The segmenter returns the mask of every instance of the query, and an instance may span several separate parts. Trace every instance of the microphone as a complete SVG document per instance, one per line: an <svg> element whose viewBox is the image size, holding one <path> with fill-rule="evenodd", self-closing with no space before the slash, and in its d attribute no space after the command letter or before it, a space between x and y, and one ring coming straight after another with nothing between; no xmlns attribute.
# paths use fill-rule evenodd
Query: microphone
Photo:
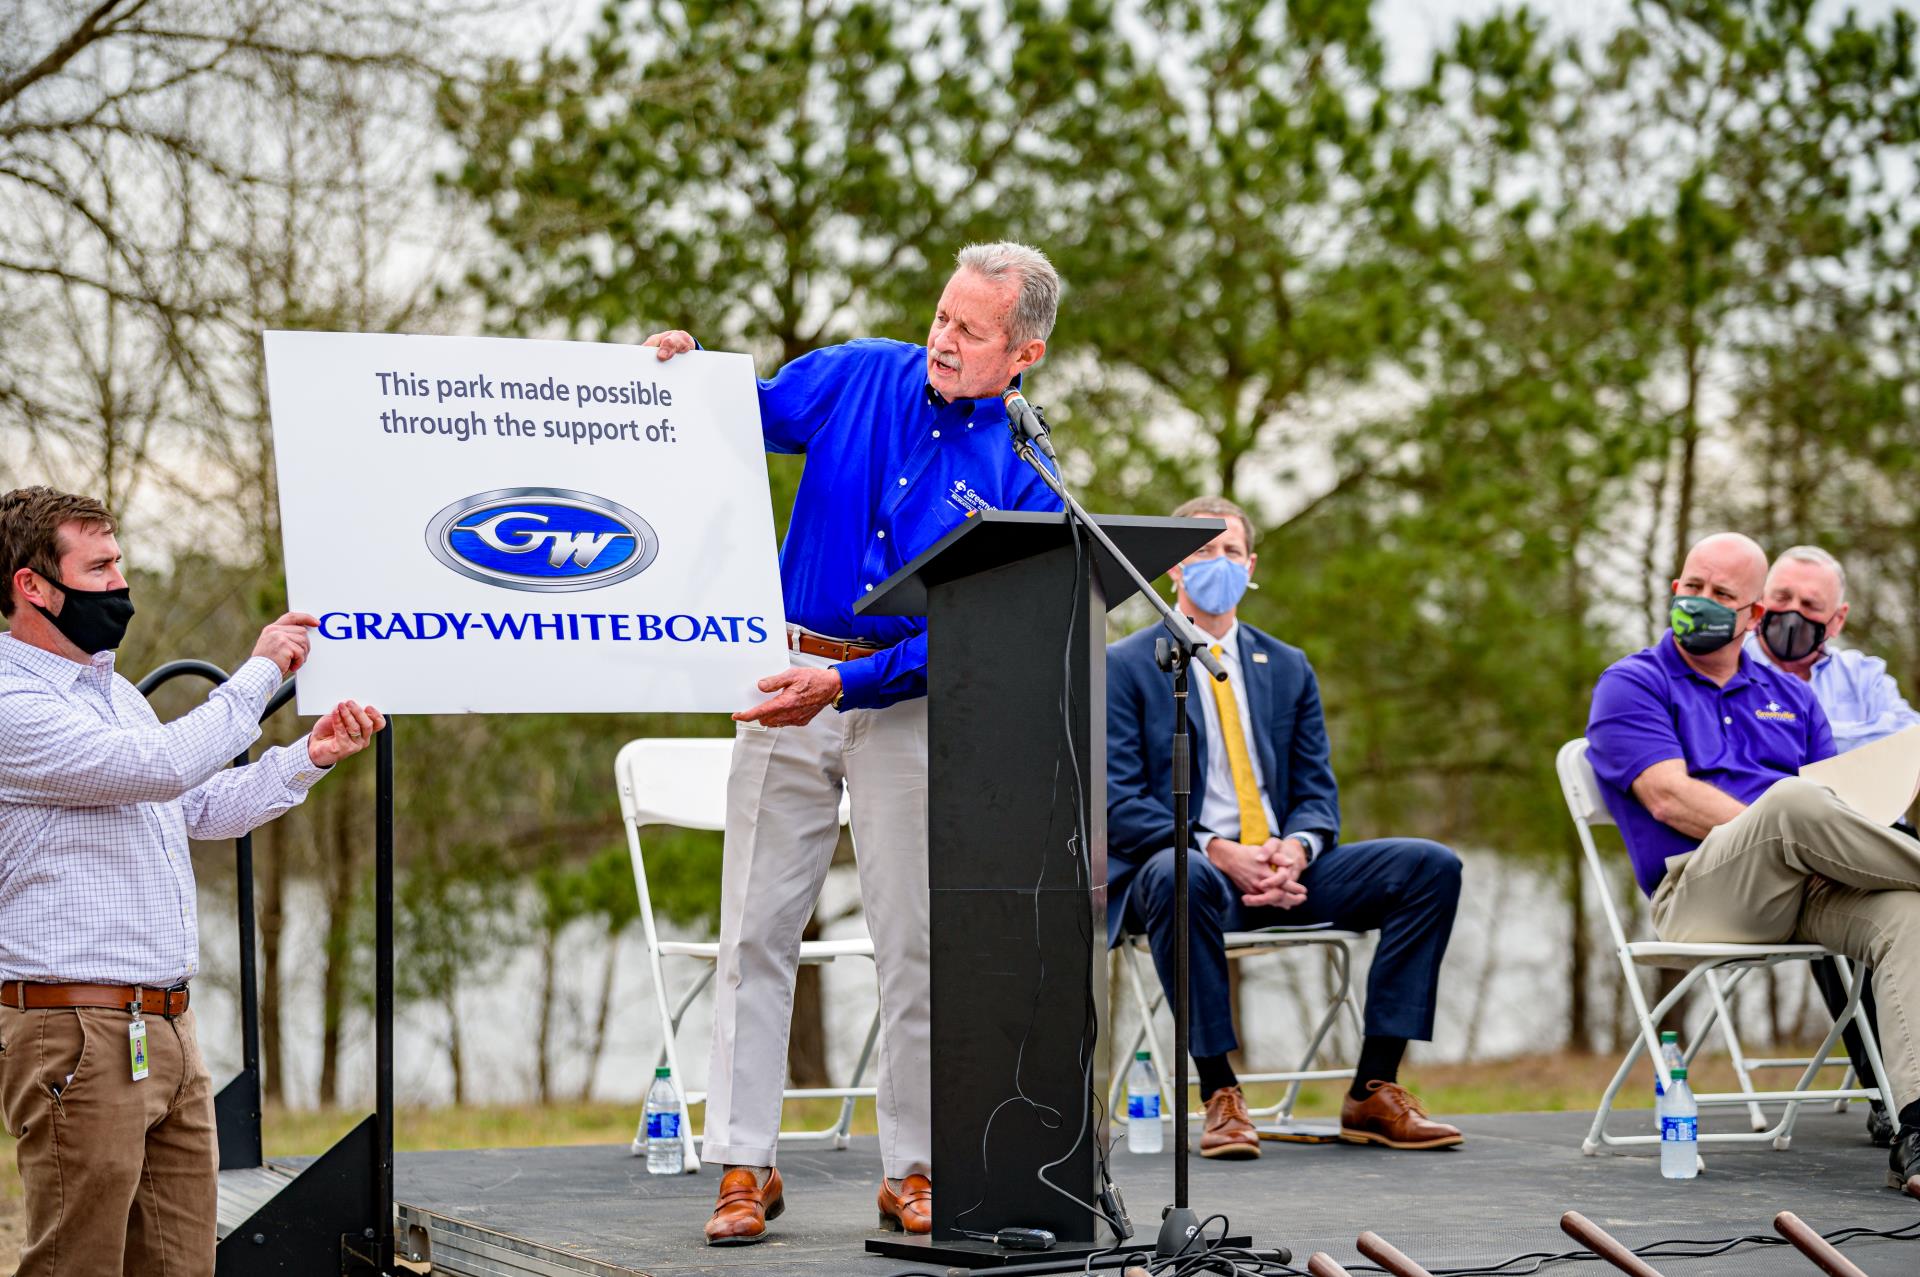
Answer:
<svg viewBox="0 0 1920 1277"><path fill-rule="evenodd" d="M1002 396L1008 415L1011 430L1017 443L1023 438L1035 445L1049 459L1058 464L1057 454L1050 440L1050 429L1037 409L1028 402L1017 387L1009 387Z"/></svg>

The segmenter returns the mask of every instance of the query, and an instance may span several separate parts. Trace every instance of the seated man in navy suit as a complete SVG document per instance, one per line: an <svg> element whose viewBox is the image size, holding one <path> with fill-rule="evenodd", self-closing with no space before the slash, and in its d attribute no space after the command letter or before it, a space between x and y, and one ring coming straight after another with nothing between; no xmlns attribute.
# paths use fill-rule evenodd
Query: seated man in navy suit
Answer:
<svg viewBox="0 0 1920 1277"><path fill-rule="evenodd" d="M1225 517L1227 530L1172 570L1179 609L1209 635L1230 677L1221 685L1196 666L1188 704L1193 736L1193 848L1189 858L1190 1045L1207 1114L1199 1150L1205 1158L1257 1158L1260 1144L1227 1056L1239 1046L1232 1018L1223 932L1326 922L1339 929L1380 931L1365 998L1365 1036L1355 1078L1341 1108L1341 1139L1404 1149L1442 1148L1463 1142L1458 1129L1432 1120L1396 1079L1408 1040L1432 1037L1440 969L1458 904L1461 864L1453 851L1433 841L1402 838L1340 844L1338 797L1315 674L1301 651L1235 620L1256 561L1252 524L1243 510L1222 498L1200 498L1175 509L1175 517ZM1163 987L1172 988L1175 898L1171 769L1174 706L1170 678L1156 664L1153 647L1165 628L1157 624L1110 646L1108 673L1108 916L1111 943L1125 931L1148 936Z"/></svg>

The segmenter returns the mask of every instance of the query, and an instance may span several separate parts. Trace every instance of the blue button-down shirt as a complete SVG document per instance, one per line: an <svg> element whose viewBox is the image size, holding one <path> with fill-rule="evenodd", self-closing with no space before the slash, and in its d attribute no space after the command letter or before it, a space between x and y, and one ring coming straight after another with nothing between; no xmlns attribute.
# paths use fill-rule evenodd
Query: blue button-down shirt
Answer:
<svg viewBox="0 0 1920 1277"><path fill-rule="evenodd" d="M1920 723L1920 714L1908 705L1883 659L1829 643L1810 671L1810 685L1829 721L1837 751L1843 753L1886 737ZM1757 636L1750 635L1746 644L1747 654L1772 666L1771 658Z"/></svg>
<svg viewBox="0 0 1920 1277"><path fill-rule="evenodd" d="M945 401L928 391L925 348L891 340L862 339L804 354L759 387L761 417L767 451L808 455L780 559L787 619L817 633L885 648L877 654L840 663L845 708L875 708L926 694L926 626L924 618L854 615L854 604L973 512L986 509L1062 510L1062 504L1010 446L1005 408L999 399Z"/></svg>
<svg viewBox="0 0 1920 1277"><path fill-rule="evenodd" d="M1739 669L1723 688L1686 665L1669 632L1651 647L1620 660L1603 673L1594 690L1587 733L1590 760L1608 808L1623 834L1639 884L1650 896L1666 872L1666 858L1693 850L1697 841L1654 818L1630 791L1633 781L1650 766L1671 759L1683 759L1689 775L1749 805L1780 778L1796 775L1802 765L1834 755L1835 748L1825 715L1806 683L1742 652Z"/></svg>

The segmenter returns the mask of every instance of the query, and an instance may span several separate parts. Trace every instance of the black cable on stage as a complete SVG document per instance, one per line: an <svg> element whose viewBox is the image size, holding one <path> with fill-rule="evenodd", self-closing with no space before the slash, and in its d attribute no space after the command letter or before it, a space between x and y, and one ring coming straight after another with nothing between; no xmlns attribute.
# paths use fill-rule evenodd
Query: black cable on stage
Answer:
<svg viewBox="0 0 1920 1277"><path fill-rule="evenodd" d="M1202 1220L1202 1229L1218 1220L1222 1235L1203 1245L1197 1235L1194 1249L1165 1258L1154 1258L1150 1249L1132 1250L1118 1246L1088 1255L1080 1271L1091 1274L1095 1259L1124 1253L1123 1263L1135 1260L1153 1277L1202 1277L1205 1273L1227 1277L1308 1277L1305 1269L1264 1257L1246 1249L1221 1245L1229 1230L1227 1216L1218 1213ZM1790 1245L1784 1238L1771 1234L1752 1234L1720 1239L1665 1239L1631 1249L1633 1254L1645 1259L1701 1259L1717 1257L1744 1246L1777 1247ZM1599 1255L1585 1249L1565 1252L1530 1252L1493 1265L1429 1269L1434 1277L1528 1277L1555 1263L1600 1261ZM1920 1221L1890 1230L1849 1225L1821 1235L1835 1247L1861 1240L1920 1241ZM1352 1273L1386 1273L1382 1267L1351 1262L1344 1265ZM948 1277L921 1269L896 1272L889 1277ZM1036 1264L1045 1263L1044 1253L1035 1253Z"/></svg>

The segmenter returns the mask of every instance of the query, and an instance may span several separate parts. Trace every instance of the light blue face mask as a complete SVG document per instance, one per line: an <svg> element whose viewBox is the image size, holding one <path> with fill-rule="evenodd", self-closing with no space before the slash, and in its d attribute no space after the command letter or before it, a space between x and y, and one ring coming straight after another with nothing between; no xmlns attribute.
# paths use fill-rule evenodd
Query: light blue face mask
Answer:
<svg viewBox="0 0 1920 1277"><path fill-rule="evenodd" d="M1249 587L1250 574L1247 565L1222 555L1186 563L1183 568L1183 582L1187 593L1197 608L1211 615L1222 615L1234 609Z"/></svg>

